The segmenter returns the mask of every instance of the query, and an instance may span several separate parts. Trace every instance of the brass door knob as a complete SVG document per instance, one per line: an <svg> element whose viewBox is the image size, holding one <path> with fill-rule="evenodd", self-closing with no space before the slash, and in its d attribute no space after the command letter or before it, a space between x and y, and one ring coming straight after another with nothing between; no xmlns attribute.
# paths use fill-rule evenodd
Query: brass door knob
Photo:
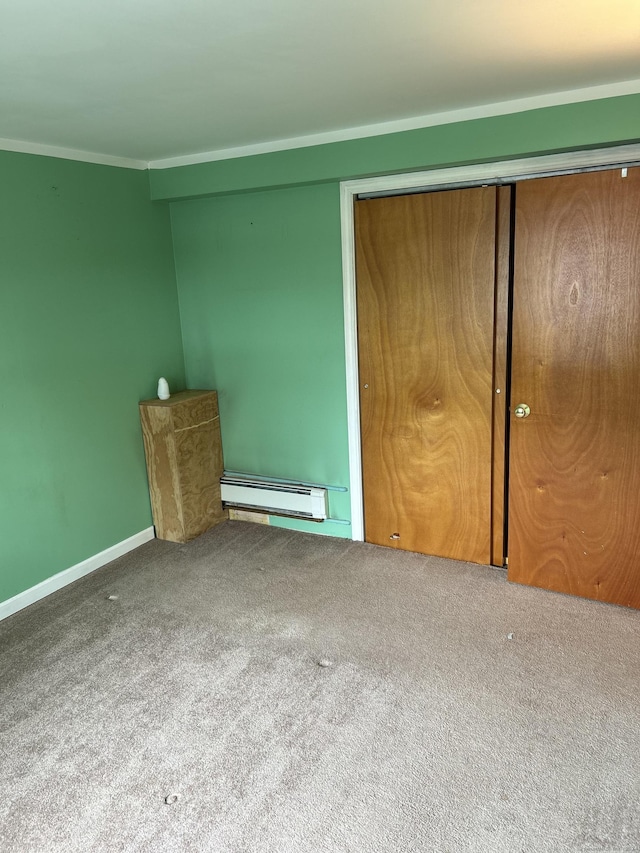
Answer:
<svg viewBox="0 0 640 853"><path fill-rule="evenodd" d="M516 418L522 419L526 418L530 415L531 411L529 405L522 403L524 404L519 404L515 407L514 412Z"/></svg>

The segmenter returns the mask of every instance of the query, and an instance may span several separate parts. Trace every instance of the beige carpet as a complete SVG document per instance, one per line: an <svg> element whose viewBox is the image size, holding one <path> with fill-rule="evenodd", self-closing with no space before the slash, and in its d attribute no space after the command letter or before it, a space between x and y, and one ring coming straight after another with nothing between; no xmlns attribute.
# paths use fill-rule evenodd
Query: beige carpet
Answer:
<svg viewBox="0 0 640 853"><path fill-rule="evenodd" d="M640 851L640 613L508 584L502 571L240 522L230 522L185 546L155 541L0 624L0 849L3 853L115 851L209 851L224 853L380 853L398 851L505 853L621 852Z"/></svg>

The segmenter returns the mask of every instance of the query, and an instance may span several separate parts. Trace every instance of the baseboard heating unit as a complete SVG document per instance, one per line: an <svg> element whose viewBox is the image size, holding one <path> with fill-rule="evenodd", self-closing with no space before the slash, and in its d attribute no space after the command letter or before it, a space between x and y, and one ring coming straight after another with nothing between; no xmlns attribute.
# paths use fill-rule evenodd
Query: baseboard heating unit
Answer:
<svg viewBox="0 0 640 853"><path fill-rule="evenodd" d="M289 516L321 521L327 518L327 489L288 483L278 483L226 476L220 479L222 500L225 506L258 511L269 514Z"/></svg>

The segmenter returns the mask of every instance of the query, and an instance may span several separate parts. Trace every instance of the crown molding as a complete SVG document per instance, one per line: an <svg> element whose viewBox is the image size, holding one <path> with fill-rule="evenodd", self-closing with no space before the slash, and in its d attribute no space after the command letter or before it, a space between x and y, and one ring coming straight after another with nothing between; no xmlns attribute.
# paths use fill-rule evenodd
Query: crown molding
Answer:
<svg viewBox="0 0 640 853"><path fill-rule="evenodd" d="M148 161L49 145L21 140L0 138L0 150L24 153L137 170L165 169L289 150L425 128L452 123L499 116L543 108L640 93L640 79L631 80L505 101L402 119L295 137Z"/></svg>
<svg viewBox="0 0 640 853"><path fill-rule="evenodd" d="M96 152L90 152L18 140L0 138L0 150L44 156L56 158L138 170L146 170L150 167L147 161L109 155Z"/></svg>
<svg viewBox="0 0 640 853"><path fill-rule="evenodd" d="M548 107L640 93L640 79L633 80L529 97L403 119L303 136L161 159L151 160L148 165L150 169L164 169L275 152L336 142L346 141L458 122L510 114Z"/></svg>

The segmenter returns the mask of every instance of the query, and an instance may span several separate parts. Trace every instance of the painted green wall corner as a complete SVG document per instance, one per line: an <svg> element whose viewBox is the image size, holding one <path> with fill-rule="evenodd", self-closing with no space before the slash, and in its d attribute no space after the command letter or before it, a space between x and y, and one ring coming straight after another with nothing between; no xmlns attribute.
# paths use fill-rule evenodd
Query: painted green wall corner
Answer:
<svg viewBox="0 0 640 853"><path fill-rule="evenodd" d="M338 185L332 184L180 203L171 206L176 267L188 384L192 387L209 387L218 389L225 468L229 470L345 486L349 486L343 323L341 256ZM349 538L351 527L325 522L321 524L272 518L273 524ZM349 493L330 493L330 515L347 520L351 517Z"/></svg>
<svg viewBox="0 0 640 853"><path fill-rule="evenodd" d="M152 199L172 200L339 180L481 162L496 161L547 153L614 145L640 140L640 94L550 107L365 138L160 170L150 170Z"/></svg>
<svg viewBox="0 0 640 853"><path fill-rule="evenodd" d="M338 178L405 171L415 169L625 143L640 139L640 96L626 96L341 143L150 173L154 197L172 198L172 223L188 384L219 389L225 467L265 476L287 477L349 486ZM351 528L276 520L278 524L349 537ZM331 495L331 513L339 518L350 518L349 495Z"/></svg>
<svg viewBox="0 0 640 853"><path fill-rule="evenodd" d="M185 382L168 208L149 202L148 173L0 151L0 255L2 266L0 297L0 591L0 602L148 527L152 523L137 406L139 399L154 395L158 375L165 374L177 388Z"/></svg>

